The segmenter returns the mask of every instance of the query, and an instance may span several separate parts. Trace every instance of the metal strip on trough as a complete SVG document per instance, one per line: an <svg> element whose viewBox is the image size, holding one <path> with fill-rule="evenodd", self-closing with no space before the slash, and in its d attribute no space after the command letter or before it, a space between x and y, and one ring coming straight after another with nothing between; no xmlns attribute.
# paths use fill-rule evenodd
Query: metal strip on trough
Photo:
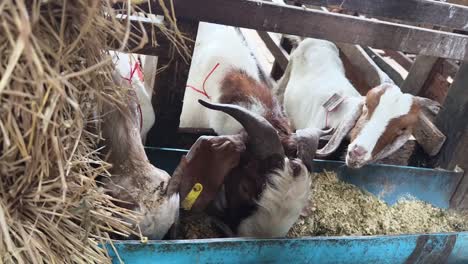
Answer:
<svg viewBox="0 0 468 264"><path fill-rule="evenodd" d="M351 237L309 237L297 239L253 239L243 238L221 239L184 240L166 241L152 241L143 244L138 241L114 242L114 246L118 252L120 258L126 263L225 263L321 263L326 264L345 263L349 264L358 263L372 263L389 264L406 263L411 264L434 263L466 263L468 259L468 232L459 233L445 233L414 235ZM119 263L116 254L110 245L106 245L110 255L113 259L113 263Z"/></svg>
<svg viewBox="0 0 468 264"><path fill-rule="evenodd" d="M439 1L415 0L326 0L288 0L285 2L294 3L298 3L309 5L332 7L338 7L348 11L357 12L368 15L377 17L386 18L415 23L423 23L457 29L468 30L468 7L460 5L456 5Z"/></svg>
<svg viewBox="0 0 468 264"><path fill-rule="evenodd" d="M195 1L189 0L173 0L175 13L177 17L215 23L242 27L265 31L297 35L332 40L330 41L357 44L382 49L390 49L439 57L463 60L468 60L466 49L468 44L468 36L457 34L369 19L316 10L306 9L289 5L285 6L264 1L246 0L199 0ZM162 12L156 0L151 2L152 12L158 14ZM142 8L148 10L147 6L143 4Z"/></svg>

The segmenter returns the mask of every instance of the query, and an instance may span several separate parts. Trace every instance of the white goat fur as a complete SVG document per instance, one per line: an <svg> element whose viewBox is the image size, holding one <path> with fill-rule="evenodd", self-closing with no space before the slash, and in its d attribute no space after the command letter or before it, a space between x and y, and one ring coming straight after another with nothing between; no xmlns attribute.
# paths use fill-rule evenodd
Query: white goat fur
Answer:
<svg viewBox="0 0 468 264"><path fill-rule="evenodd" d="M151 101L152 93L152 87L146 87L146 81L142 82L137 74L135 73L132 78L132 87L135 91L137 95L141 109L143 118L142 117L143 123L142 128L140 133L144 143L146 140L146 136L149 131L154 124L155 120L155 116ZM114 63L117 69L121 76L128 79L131 75L131 72L135 63L137 60L136 56L129 54L114 51L110 51ZM147 56L142 56L142 63L144 64ZM144 78L151 78L149 76Z"/></svg>
<svg viewBox="0 0 468 264"><path fill-rule="evenodd" d="M328 41L316 39L305 39L300 43L291 56L291 71L284 95L284 108L293 125L297 129L309 127L325 128L327 122L329 127L336 128L345 118L347 114L355 112L360 103L365 99L353 86L346 77L344 67L339 56L339 50L334 44ZM372 158L371 154L379 138L385 130L390 120L397 117L409 113L414 98L408 94L403 94L398 86L389 84L371 118L353 142L349 145L348 149L352 149L356 144L362 147L368 152L364 160L369 162ZM335 92L346 98L338 108L327 115L323 105Z"/></svg>
<svg viewBox="0 0 468 264"><path fill-rule="evenodd" d="M220 88L221 83L227 72L234 68L242 69L249 75L260 82L258 69L256 63L249 50L233 27L201 22L199 26L195 47L190 70L187 84L195 87L201 90L205 79L211 70L219 63L218 67L206 81L205 88L212 102L218 102L222 92ZM185 94L183 107L181 117L180 127L194 127L213 128L217 133L222 135L238 133L243 127L234 119L223 113L217 111L213 111L203 107L198 103L198 99L208 100L205 96L187 87ZM255 104L242 106L253 111L257 110L262 111L261 105ZM255 111L260 115L263 113Z"/></svg>
<svg viewBox="0 0 468 264"><path fill-rule="evenodd" d="M326 111L321 105L335 93L339 93L340 95L352 99L350 100L345 100L337 110L329 114L328 119L328 126L333 127L337 127L340 122L341 117L357 106L357 102L361 100L361 96L345 76L345 72L344 67L339 57L339 49L332 43L327 41L312 39L306 39L300 43L291 56L290 63L292 63L290 77L284 95L284 107L287 114L292 122L295 129L299 129L310 127L325 128Z"/></svg>
<svg viewBox="0 0 468 264"><path fill-rule="evenodd" d="M308 199L311 189L311 177L304 165L301 170L301 174L294 178L288 159L285 159L286 166L282 169L278 169L269 176L270 181L267 184L258 202L258 209L254 212L252 216L242 221L239 227L238 233L240 236L261 237L285 237L292 225L297 221L302 210Z"/></svg>

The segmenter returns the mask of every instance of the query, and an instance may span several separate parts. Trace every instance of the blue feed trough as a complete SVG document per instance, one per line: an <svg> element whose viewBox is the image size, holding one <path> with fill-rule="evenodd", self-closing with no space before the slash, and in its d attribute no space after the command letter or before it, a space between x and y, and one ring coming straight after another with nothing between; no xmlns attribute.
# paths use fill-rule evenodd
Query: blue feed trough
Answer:
<svg viewBox="0 0 468 264"><path fill-rule="evenodd" d="M241 238L163 241L151 241L144 243L137 241L124 241L113 244L123 262L128 263L283 263L396 263L468 263L468 232L452 233L413 234L392 236L308 237L293 239L247 239ZM385 165L370 165L358 170L348 169L342 162L317 160L315 167L316 171L335 171L342 180L359 186L379 196L389 204L393 204L402 196L410 195L441 208L448 208L451 195L459 182L462 174L450 171ZM185 151L172 149L146 149L152 163L169 172L174 170ZM120 262L112 248L107 246L115 264Z"/></svg>

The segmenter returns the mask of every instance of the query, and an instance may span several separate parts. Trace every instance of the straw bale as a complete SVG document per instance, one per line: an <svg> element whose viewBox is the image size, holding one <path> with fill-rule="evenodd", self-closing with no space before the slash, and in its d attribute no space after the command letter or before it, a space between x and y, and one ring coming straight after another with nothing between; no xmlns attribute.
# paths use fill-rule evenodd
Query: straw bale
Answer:
<svg viewBox="0 0 468 264"><path fill-rule="evenodd" d="M107 52L110 45L124 47L131 41L142 45L149 40L141 26L139 36L130 33L129 24L116 21L111 1L77 0L50 1L42 0L2 0L0 4L0 256L0 263L110 263L107 253L99 244L109 241L110 234L128 235L131 231L128 224L122 220L137 217L132 212L114 205L111 197L107 196L96 184L96 177L107 174L109 166L98 154L100 118L95 114L103 99L118 104L126 91L112 84L113 63ZM180 33L165 29L179 45L183 40ZM135 10L125 6L129 15Z"/></svg>

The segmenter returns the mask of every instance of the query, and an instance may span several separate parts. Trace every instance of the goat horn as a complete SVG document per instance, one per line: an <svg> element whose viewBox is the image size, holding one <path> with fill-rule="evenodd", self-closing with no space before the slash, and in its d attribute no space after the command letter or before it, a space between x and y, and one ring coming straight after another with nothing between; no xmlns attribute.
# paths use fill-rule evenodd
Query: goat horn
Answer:
<svg viewBox="0 0 468 264"><path fill-rule="evenodd" d="M278 133L274 128L265 118L242 107L230 104L225 104L209 103L200 99L198 102L209 109L221 111L231 116L241 124L246 131L249 137L249 142L255 155L260 158L263 159L270 157L275 154L284 157L284 151Z"/></svg>
<svg viewBox="0 0 468 264"><path fill-rule="evenodd" d="M354 112L350 113L338 126L335 132L325 146L317 151L316 156L319 158L323 158L328 156L332 154L339 146L343 140L348 134L350 130L354 127L357 121L361 114L362 110L363 102L361 101L356 108Z"/></svg>

